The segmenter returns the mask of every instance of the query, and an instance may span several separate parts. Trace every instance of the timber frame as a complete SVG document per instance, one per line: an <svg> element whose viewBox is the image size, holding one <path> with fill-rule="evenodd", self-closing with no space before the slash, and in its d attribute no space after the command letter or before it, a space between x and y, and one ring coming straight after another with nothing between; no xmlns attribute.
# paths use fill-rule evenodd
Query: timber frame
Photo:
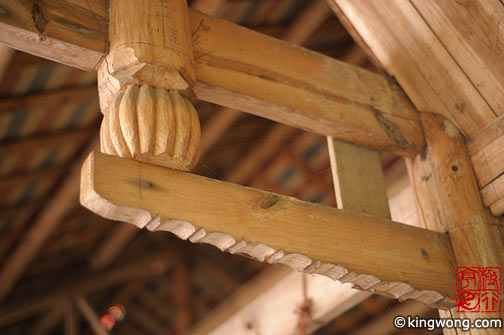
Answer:
<svg viewBox="0 0 504 335"><path fill-rule="evenodd" d="M263 117L295 127L378 151L389 151L411 159L409 169L427 231L362 213L352 208L345 210L310 204L286 197L131 160L93 152L84 163L81 182L81 204L107 218L132 223L141 228L169 231L193 242L211 243L224 251L246 254L262 261L286 264L299 271L321 274L350 283L363 290L380 293L403 300L414 299L438 308L453 308L455 296L455 265L503 266L501 220L492 216L483 205L473 167L460 131L450 120L440 114L420 113L392 79L274 39L189 9L188 18L194 56L195 83L192 90L196 98ZM0 6L0 41L14 48L85 70L97 70L109 52L107 8L100 3L81 0L48 0L41 4L35 1L4 1ZM432 175L427 186L423 181L429 168ZM465 240L470 240L471 253L464 249ZM487 200L484 195L485 204L497 203L498 199ZM109 189L112 183L123 192ZM336 3L335 12L342 10Z"/></svg>

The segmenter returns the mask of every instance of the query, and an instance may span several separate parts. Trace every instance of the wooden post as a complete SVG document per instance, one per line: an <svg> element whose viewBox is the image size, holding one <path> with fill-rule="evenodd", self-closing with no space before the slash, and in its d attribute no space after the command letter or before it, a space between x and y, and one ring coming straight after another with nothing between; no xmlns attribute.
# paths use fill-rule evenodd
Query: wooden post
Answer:
<svg viewBox="0 0 504 335"><path fill-rule="evenodd" d="M194 96L191 87L195 81L191 36L189 26L187 5L185 0L135 0L129 1L111 0L109 11L109 29L110 51L98 71L100 106L104 117L101 129L101 150L106 153L182 170L190 170L197 162L200 138L200 126L198 116L189 99Z"/></svg>
<svg viewBox="0 0 504 335"><path fill-rule="evenodd" d="M504 249L502 240L500 219L493 217L483 205L480 196L470 160L462 136L454 125L448 120L441 116L428 113L421 113L428 148L409 163L410 177L415 190L420 220L430 229L448 233L452 244L457 266L480 267L498 266L502 267L504 263ZM469 317L488 318L503 317L498 313L467 313L459 317ZM496 329L478 329L477 334L498 334L502 330ZM449 312L441 312L442 316L454 315L454 310Z"/></svg>

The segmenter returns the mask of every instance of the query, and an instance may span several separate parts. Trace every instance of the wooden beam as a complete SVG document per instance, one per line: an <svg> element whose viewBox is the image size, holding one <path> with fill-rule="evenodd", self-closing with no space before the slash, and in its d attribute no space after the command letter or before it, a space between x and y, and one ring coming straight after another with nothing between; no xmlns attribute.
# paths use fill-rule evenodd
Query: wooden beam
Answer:
<svg viewBox="0 0 504 335"><path fill-rule="evenodd" d="M80 168L89 150L94 149L99 146L96 141L90 143L89 146L81 157L77 159L70 172L66 178L46 205L44 211L35 219L25 237L13 252L10 257L4 264L0 274L0 300L3 300L14 286L27 267L38 252L46 240L61 221L71 206L75 205L75 200L79 191L77 186L80 176ZM58 169L51 169L55 171Z"/></svg>
<svg viewBox="0 0 504 335"><path fill-rule="evenodd" d="M452 120L463 132L469 138L503 112L489 106L487 98L481 95L480 78L485 78L485 86L489 86L494 98L503 94L496 88L494 79L502 74L494 46L489 44L482 51L478 46L489 40L487 31L494 35L502 28L494 28L498 15L488 8L493 7L503 7L498 1L486 6L484 1L476 1L474 6L466 6L453 3L440 4L422 1L392 1L382 0L370 2L365 0L348 1L342 0L328 0L342 23L347 23L347 30L356 32L360 37L356 40L362 42L361 46L371 54L390 75L394 76L419 111L424 112L434 111ZM494 60L487 64L479 57L494 53ZM465 17L472 17L463 29L457 20L466 21ZM455 11L446 11L439 7L456 7ZM478 75L479 80L470 73ZM503 99L497 99L501 104Z"/></svg>
<svg viewBox="0 0 504 335"><path fill-rule="evenodd" d="M62 304L64 320L64 335L76 335L80 334L80 319L77 313L75 305L72 300L68 300Z"/></svg>
<svg viewBox="0 0 504 335"><path fill-rule="evenodd" d="M141 256L130 262L121 266L113 268L103 273L88 273L83 275L77 280L64 283L46 291L40 295L27 298L26 300L17 300L13 303L4 306L0 313L0 327L25 319L36 313L42 312L76 295L87 295L118 284L124 283L133 279L142 279L149 275L153 275L153 271L149 264L157 262L167 263L173 259L173 251L167 251L165 250Z"/></svg>
<svg viewBox="0 0 504 335"><path fill-rule="evenodd" d="M200 99L264 117L295 127L338 138L380 150L388 150L411 157L423 148L424 143L417 113L397 85L384 76L349 65L336 60L268 37L227 22L190 10L189 19L192 32L197 82L193 90ZM44 14L46 30L38 31L32 20L30 1L25 0L22 6L10 6L10 1L1 8L7 15L0 17L0 41L16 48L74 66L94 70L105 54L106 42L98 25L105 27L106 9L97 6L90 12L84 0L58 2L59 6L54 6L54 0L32 7ZM82 19L94 14L97 19Z"/></svg>
<svg viewBox="0 0 504 335"><path fill-rule="evenodd" d="M496 216L504 214L504 162L503 158L504 138L503 132L504 126L504 116L501 116L479 132L467 142L467 146L468 150L481 193L483 202L485 206L490 207L492 213Z"/></svg>
<svg viewBox="0 0 504 335"><path fill-rule="evenodd" d="M170 231L180 237L194 242L209 243L234 253L244 253L262 261L267 260L273 263L283 263L299 270L311 270L339 280L351 282L364 289L375 287L377 291L394 291L396 287L381 282L402 282L401 287L407 289L402 298L416 298L428 304L445 303L447 298L453 298L453 271L450 247L444 235L352 212L300 201L295 199L181 172L93 152L89 157L82 168L81 193L81 203L96 213L110 219L128 222L154 230ZM313 231L312 226L316 224L319 229Z"/></svg>
<svg viewBox="0 0 504 335"><path fill-rule="evenodd" d="M303 44L314 32L328 15L330 11L324 0L318 0L311 6L294 22L285 35L284 39L292 43L299 44ZM259 166L266 156L270 156L278 147L280 143L281 137L296 130L296 129L281 125L277 125L267 136L267 143L263 143L256 153L249 155L230 176L228 180L238 183L243 183L244 176L250 175L250 171L254 171ZM237 111L227 108L221 108L216 117L212 119L203 127L200 145L200 156L203 157L218 140L222 135L237 119L242 114ZM122 228L118 228L104 243L97 252L91 263L93 268L105 268L115 257L133 236L135 229L127 225L123 225ZM209 14L215 14L218 9L222 4L220 0L215 1L198 1L193 4L193 8ZM274 137L270 140L270 134Z"/></svg>
<svg viewBox="0 0 504 335"><path fill-rule="evenodd" d="M303 273L287 271L283 268L270 268L237 291L196 326L192 333L208 333L213 335L238 334L247 332L281 334L290 334L296 332L299 315L299 307L303 300ZM371 150L328 138L335 190L338 195L338 208L359 211L367 214L390 218L390 214L379 153ZM307 297L310 301L310 321L306 326L305 331L312 332L368 297L370 293L353 289L349 286L323 277L315 275L306 278L306 287ZM359 178L354 178L357 172ZM346 181L353 181L351 185Z"/></svg>
<svg viewBox="0 0 504 335"><path fill-rule="evenodd" d="M40 108L40 106L49 109L56 109L70 102L75 103L79 101L92 101L90 100L98 101L98 93L95 85L90 86L60 89L16 97L9 97L0 99L0 110L4 113L16 112L26 110Z"/></svg>
<svg viewBox="0 0 504 335"><path fill-rule="evenodd" d="M173 269L174 272L173 277L172 294L176 308L176 310L173 314L173 333L177 335L182 335L187 334L187 332L191 323L191 283L186 263L185 264L183 256L179 261L174 264Z"/></svg>
<svg viewBox="0 0 504 335"><path fill-rule="evenodd" d="M80 148L96 131L92 128L81 128L60 132L34 136L28 138L0 144L0 156L5 156L19 153L24 154L35 151L38 149L43 149L71 144Z"/></svg>
<svg viewBox="0 0 504 335"><path fill-rule="evenodd" d="M15 50L6 45L0 44L0 80L2 80L5 74L8 69L15 52Z"/></svg>
<svg viewBox="0 0 504 335"><path fill-rule="evenodd" d="M109 334L105 328L101 323L99 318L96 313L88 302L84 297L80 296L76 296L75 301L76 306L87 321L93 331L97 335L107 335Z"/></svg>
<svg viewBox="0 0 504 335"><path fill-rule="evenodd" d="M478 267L502 267L504 263L504 246L501 231L502 219L493 217L483 206L469 157L466 150L463 137L451 122L441 116L437 116L430 113L421 113L428 145L426 152L418 156L409 164L411 179L413 183L418 204L419 217L428 228L434 229L444 232L448 232L453 249L457 266ZM481 318L502 317L502 313L483 312L479 313L461 313L460 317ZM500 334L502 330L489 329L478 331L483 334ZM442 316L456 315L444 311Z"/></svg>

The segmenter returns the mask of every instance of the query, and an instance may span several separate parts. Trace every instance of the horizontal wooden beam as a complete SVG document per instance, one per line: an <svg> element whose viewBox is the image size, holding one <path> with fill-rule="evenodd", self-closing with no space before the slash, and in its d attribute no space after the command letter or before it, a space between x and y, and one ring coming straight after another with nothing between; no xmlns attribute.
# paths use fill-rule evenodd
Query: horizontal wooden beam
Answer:
<svg viewBox="0 0 504 335"><path fill-rule="evenodd" d="M345 282L350 282L359 288L404 299L417 299L429 305L450 305L454 294L453 281L454 270L451 249L446 235L397 223L386 219L381 219L353 212L301 201L296 199L220 181L99 153L92 153L83 166L81 184L81 203L90 210L109 219L124 221L153 230L169 231L182 238L195 242L212 244L220 249L233 253L245 254L261 261L286 264L297 270L320 274Z"/></svg>
<svg viewBox="0 0 504 335"><path fill-rule="evenodd" d="M291 126L330 136L376 149L387 150L411 157L423 149L424 141L417 113L399 87L385 76L368 71L258 33L230 23L190 10L189 17L193 38L193 47L197 82L193 90L199 99L268 118ZM8 1L0 5L0 9L7 14L0 16L0 41L18 49L73 66L89 70L96 69L106 52L107 38L106 26L107 10L94 1L90 12L87 0L68 0L36 2L24 0L20 7L17 1ZM42 13L43 21L33 21L32 12Z"/></svg>
<svg viewBox="0 0 504 335"><path fill-rule="evenodd" d="M21 96L4 98L0 99L0 110L4 113L23 111L30 109L43 107L49 109L59 108L64 105L70 103L74 103L82 101L98 101L98 93L95 85L88 86L55 90Z"/></svg>

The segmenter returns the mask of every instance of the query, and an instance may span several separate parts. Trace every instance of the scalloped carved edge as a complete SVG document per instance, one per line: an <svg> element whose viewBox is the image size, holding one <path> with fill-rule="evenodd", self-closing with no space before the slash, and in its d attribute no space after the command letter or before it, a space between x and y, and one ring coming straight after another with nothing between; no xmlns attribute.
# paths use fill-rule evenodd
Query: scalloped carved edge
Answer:
<svg viewBox="0 0 504 335"><path fill-rule="evenodd" d="M318 260L314 260L305 255L296 253L286 253L282 250L277 250L263 243L249 243L223 232L209 231L190 222L169 218L164 218L152 215L146 210L124 206L118 206L100 196L94 189L92 178L83 178L86 182L81 182L80 202L83 206L108 219L122 221L134 224L139 228L146 228L151 231L164 231L169 232L184 240L188 240L194 243L204 243L213 245L222 251L246 256L262 262L267 262L273 264L284 264L297 271L325 276L334 280L338 280L343 283L350 283L355 288L386 296L393 299L404 300L413 299L433 308L446 309L453 307L455 303L453 299L444 296L437 291L429 290L417 290L407 283L401 282L391 282L383 281L375 276L368 274L358 274L339 265L330 263L323 263ZM93 171L93 166L87 168L83 166L83 171ZM85 164L93 164L93 160L87 160Z"/></svg>

